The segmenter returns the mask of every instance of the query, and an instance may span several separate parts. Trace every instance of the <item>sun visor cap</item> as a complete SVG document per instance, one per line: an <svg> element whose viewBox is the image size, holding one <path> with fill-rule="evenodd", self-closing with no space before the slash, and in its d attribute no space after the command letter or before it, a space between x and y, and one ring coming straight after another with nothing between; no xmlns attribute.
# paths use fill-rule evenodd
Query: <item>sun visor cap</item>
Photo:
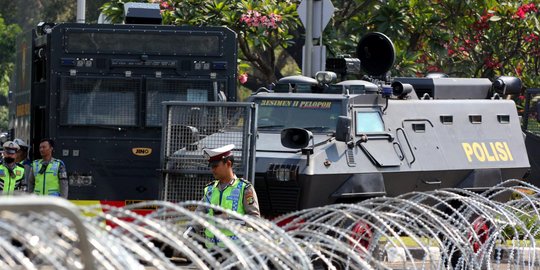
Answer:
<svg viewBox="0 0 540 270"><path fill-rule="evenodd" d="M18 144L12 141L8 141L3 144L3 148L4 152L11 154L15 154L20 148Z"/></svg>
<svg viewBox="0 0 540 270"><path fill-rule="evenodd" d="M210 166L217 164L220 161L225 158L233 155L232 152L235 146L234 144L230 144L222 147L217 148L213 149L205 149L203 150L205 158L208 160Z"/></svg>
<svg viewBox="0 0 540 270"><path fill-rule="evenodd" d="M28 144L21 139L17 138L16 138L12 141L17 144L18 144L18 146L22 149L29 148Z"/></svg>

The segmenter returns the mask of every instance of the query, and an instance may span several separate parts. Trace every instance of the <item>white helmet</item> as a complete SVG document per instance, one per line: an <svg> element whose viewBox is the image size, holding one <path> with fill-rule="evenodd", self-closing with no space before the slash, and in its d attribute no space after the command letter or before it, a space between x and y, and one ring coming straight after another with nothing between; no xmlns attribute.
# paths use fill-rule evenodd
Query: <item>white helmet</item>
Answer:
<svg viewBox="0 0 540 270"><path fill-rule="evenodd" d="M28 144L25 143L22 139L16 138L12 141L15 143L21 147L19 148L26 149L26 151L29 147Z"/></svg>

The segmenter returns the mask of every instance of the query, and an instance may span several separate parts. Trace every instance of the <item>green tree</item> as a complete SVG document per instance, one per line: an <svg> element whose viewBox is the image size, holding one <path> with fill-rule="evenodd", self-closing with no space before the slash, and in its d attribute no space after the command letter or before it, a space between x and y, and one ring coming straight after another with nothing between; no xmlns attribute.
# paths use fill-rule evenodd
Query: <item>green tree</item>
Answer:
<svg viewBox="0 0 540 270"><path fill-rule="evenodd" d="M75 20L76 1L68 0L32 0L18 1L0 0L0 12L7 22L18 24L23 29L31 29L41 21L52 22L74 22Z"/></svg>
<svg viewBox="0 0 540 270"><path fill-rule="evenodd" d="M14 69L15 45L16 36L21 33L21 29L30 29L35 27L39 21L56 22L74 22L76 17L76 1L70 0L28 0L22 1L0 0L0 99L5 100L7 95L10 79ZM96 22L99 14L99 7L107 0L88 0L86 16L88 22ZM6 106L0 106L0 130L6 130L8 123L8 110Z"/></svg>
<svg viewBox="0 0 540 270"><path fill-rule="evenodd" d="M10 79L13 69L14 65L15 49L16 37L21 31L19 26L14 24L6 25L3 18L0 18L0 95L5 98L7 96ZM8 121L7 112L7 106L0 106L0 130L7 130Z"/></svg>
<svg viewBox="0 0 540 270"><path fill-rule="evenodd" d="M5 20L6 24L17 24L24 29L29 29L34 27L41 21L58 23L59 22L75 22L76 18L76 0L26 0L22 1L0 0L0 14ZM108 0L86 0L86 22L91 23L96 23L99 15L99 8Z"/></svg>
<svg viewBox="0 0 540 270"><path fill-rule="evenodd" d="M332 55L355 55L356 46L361 36L369 32L378 31L388 35L393 41L396 48L396 63L391 71L394 76L421 76L430 72L444 72L454 77L486 77L491 78L501 75L510 75L519 76L527 87L535 86L540 76L539 51L540 24L538 20L538 0L524 2L485 0L462 1L458 0L405 1L393 0L380 1L370 0L332 0L336 9L330 25L326 27L323 41ZM295 38L290 34L301 29L295 14L296 6L301 0L291 1L197 1L193 0L179 1L152 1L160 3L166 23L198 25L226 25L238 32L242 63L247 64L265 74L263 82L267 83L280 76L279 71L285 58L275 56ZM246 23L245 16L252 20L261 14L268 16L270 12L281 15L283 20L276 31L271 31L253 23ZM123 0L114 0L103 8L113 16L121 17Z"/></svg>
<svg viewBox="0 0 540 270"><path fill-rule="evenodd" d="M397 53L396 65L392 71L393 75L408 76L421 76L428 72L444 72L455 77L486 77L490 78L501 75L519 76L529 88L539 79L539 41L540 25L538 21L538 0L525 3L512 1L502 2L491 0L482 0L460 1L456 0L408 1L389 0L385 1L344 1L332 1L336 7L336 12L331 26L327 27L325 32L327 44L335 54L352 54L360 36L368 32L375 31L383 32L393 40Z"/></svg>
<svg viewBox="0 0 540 270"><path fill-rule="evenodd" d="M160 4L164 24L210 26L226 26L238 33L238 43L240 63L240 75L249 70L248 66L256 70L260 77L258 84L267 84L275 81L279 72L287 63L284 59L287 55L283 49L290 45L294 38L290 33L291 29L296 29L299 25L299 20L296 11L296 1L286 0L264 0L260 1L248 0L215 0L211 1L189 0L174 0L160 1L150 0ZM111 21L118 22L122 20L124 2L132 2L128 0L114 0L104 5L102 9Z"/></svg>

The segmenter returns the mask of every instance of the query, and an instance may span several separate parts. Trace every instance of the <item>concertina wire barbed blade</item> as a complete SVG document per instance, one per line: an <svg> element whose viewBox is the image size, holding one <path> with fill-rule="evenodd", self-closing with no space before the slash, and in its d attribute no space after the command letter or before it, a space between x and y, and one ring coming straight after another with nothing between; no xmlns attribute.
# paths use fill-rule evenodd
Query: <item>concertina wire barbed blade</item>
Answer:
<svg viewBox="0 0 540 270"><path fill-rule="evenodd" d="M292 212L270 220L246 216L199 201L175 203L162 201L147 201L122 207L94 206L81 207L77 219L56 208L12 208L12 200L25 201L36 206L35 196L22 195L0 198L0 269L42 269L48 267L56 269L540 269L540 260L536 240L540 234L540 188L518 180L508 180L482 193L455 188L404 194L395 198L379 197L352 204L336 204ZM208 246L207 233L213 235L218 241ZM208 216L205 209L212 209L224 215ZM136 209L154 209L145 215L136 213ZM85 252L85 244L90 247L91 252ZM76 226L82 223L84 232Z"/></svg>

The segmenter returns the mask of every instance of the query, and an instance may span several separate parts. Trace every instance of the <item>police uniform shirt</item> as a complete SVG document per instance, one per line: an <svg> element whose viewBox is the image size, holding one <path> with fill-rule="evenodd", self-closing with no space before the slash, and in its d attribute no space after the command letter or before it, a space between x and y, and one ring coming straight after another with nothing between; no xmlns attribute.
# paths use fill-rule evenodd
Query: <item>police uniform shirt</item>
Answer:
<svg viewBox="0 0 540 270"><path fill-rule="evenodd" d="M59 180L60 192L61 197L66 198L67 200L68 194L68 185L69 185L68 181L66 168L63 162L60 162L60 165L58 169L58 176ZM34 168L30 168L30 172L29 172L27 177L28 179L28 190L29 194L34 192L35 180L33 169ZM42 167L47 167L49 163L50 162L43 162L42 160Z"/></svg>
<svg viewBox="0 0 540 270"><path fill-rule="evenodd" d="M260 217L260 212L259 208L258 201L254 188L252 184L250 184L245 190L243 198L243 203L246 216L247 215L256 216L256 217ZM233 181L229 182L231 183L221 183L221 181L218 185L219 190L222 191L226 189Z"/></svg>
<svg viewBox="0 0 540 270"><path fill-rule="evenodd" d="M258 203L258 199L255 191L253 185L250 184L245 190L243 198L243 202L245 213L245 215L260 217L260 212ZM228 183L218 183L217 188L221 191L225 190L230 184L235 181L232 181ZM202 206L198 206L196 210L198 212L206 212L206 209ZM204 203L205 201L204 194L202 200ZM235 178L236 180L236 175Z"/></svg>
<svg viewBox="0 0 540 270"><path fill-rule="evenodd" d="M5 166L8 170L8 171L4 173L13 173L13 171L15 168L15 167L19 166L23 168L25 167L14 162L12 165L10 165L6 163L2 160L0 163L0 164ZM20 182L19 190L26 191L26 181L27 177L26 172L27 174L26 167L23 174L23 178L21 184ZM2 187L0 190L3 190L3 185ZM12 177L14 177L13 175ZM16 189L17 191L17 188Z"/></svg>

